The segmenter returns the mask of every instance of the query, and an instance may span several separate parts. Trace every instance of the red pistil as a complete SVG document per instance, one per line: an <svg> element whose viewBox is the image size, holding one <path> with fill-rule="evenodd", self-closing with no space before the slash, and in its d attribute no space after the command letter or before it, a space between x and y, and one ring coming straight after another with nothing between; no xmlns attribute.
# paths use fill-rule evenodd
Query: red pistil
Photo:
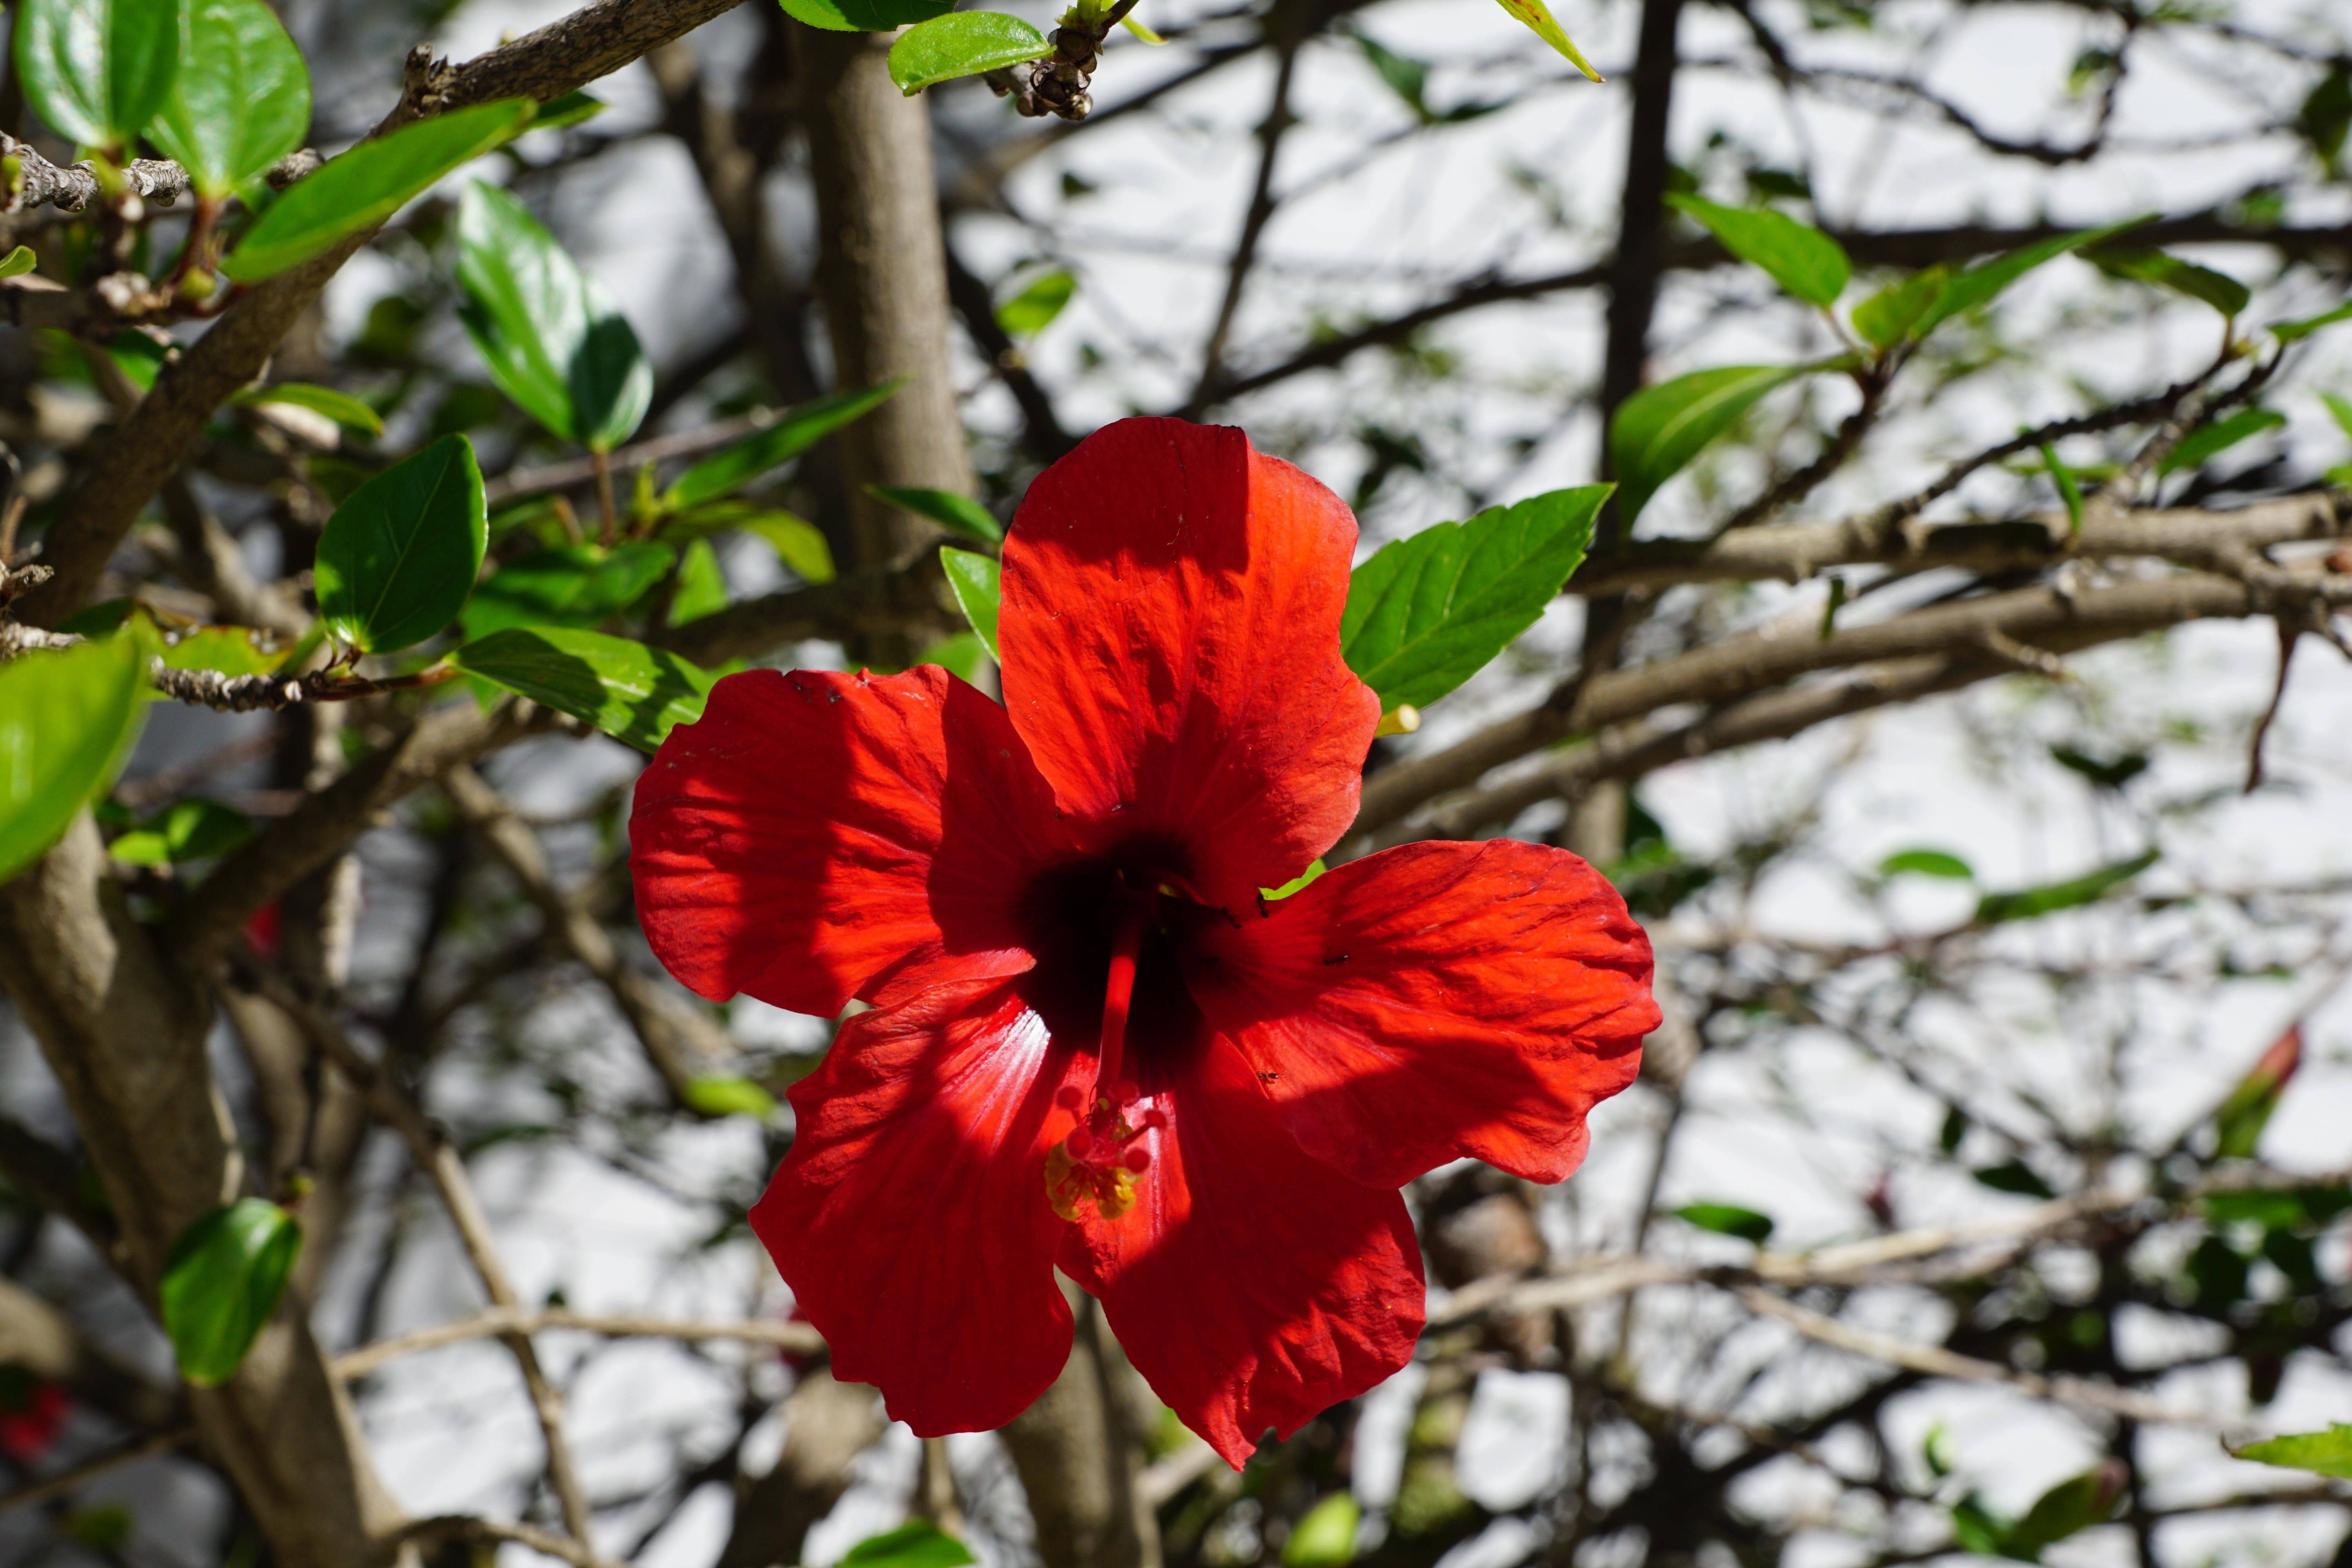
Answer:
<svg viewBox="0 0 2352 1568"><path fill-rule="evenodd" d="M1123 887L1118 899L1098 1045L1095 1096L1085 1120L1047 1154L1046 1180L1049 1200L1064 1219L1077 1221L1083 1203L1090 1199L1103 1217L1114 1220L1133 1205L1136 1179L1150 1168L1150 1152L1137 1144L1145 1132L1167 1124L1163 1111L1135 1110L1141 1095L1134 1083L1122 1076L1124 1044L1141 947L1156 909L1157 894ZM1087 1100L1074 1085L1061 1089L1056 1102L1068 1110L1078 1111Z"/></svg>

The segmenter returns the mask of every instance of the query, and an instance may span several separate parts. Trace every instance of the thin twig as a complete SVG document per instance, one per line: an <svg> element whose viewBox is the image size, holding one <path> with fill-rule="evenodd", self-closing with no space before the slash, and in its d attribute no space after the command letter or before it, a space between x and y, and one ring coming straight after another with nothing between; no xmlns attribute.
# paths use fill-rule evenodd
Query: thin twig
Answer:
<svg viewBox="0 0 2352 1568"><path fill-rule="evenodd" d="M195 1436L194 1427L187 1426L147 1436L85 1461L62 1473L29 1485L0 1498L0 1515L68 1494L91 1480L126 1466L181 1446Z"/></svg>

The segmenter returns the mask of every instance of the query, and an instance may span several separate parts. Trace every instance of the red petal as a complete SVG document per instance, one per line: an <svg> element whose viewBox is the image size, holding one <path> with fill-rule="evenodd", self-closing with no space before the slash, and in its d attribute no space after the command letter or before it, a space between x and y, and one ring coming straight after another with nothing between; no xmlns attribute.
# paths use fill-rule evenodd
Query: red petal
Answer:
<svg viewBox="0 0 2352 1568"><path fill-rule="evenodd" d="M1155 1009L1163 1024L1171 1010L1190 1014L1192 1038L1131 1054L1150 1107L1165 1111L1170 1124L1142 1134L1152 1161L1138 1181L1136 1206L1114 1221L1087 1209L1069 1230L1059 1258L1062 1269L1099 1298L1122 1347L1160 1399L1238 1469L1269 1425L1285 1436L1322 1411L1378 1384L1409 1361L1425 1319L1421 1256L1402 1197L1351 1182L1297 1147L1234 1045L1209 1033L1190 1006Z"/></svg>
<svg viewBox="0 0 2352 1568"><path fill-rule="evenodd" d="M1032 483L1004 548L1001 631L1006 706L1063 805L1098 847L1131 839L1168 840L1200 898L1238 910L1262 888L1283 885L1339 838L1357 812L1362 763L1379 717L1377 699L1343 664L1338 637L1357 528L1343 503L1291 465L1255 454L1239 430L1138 417L1100 429Z"/></svg>
<svg viewBox="0 0 2352 1568"><path fill-rule="evenodd" d="M1614 889L1585 862L1564 851L1509 840L1405 845L1335 868L1257 919L1203 926L1187 976L1203 1011L1246 1055L1294 1136L1308 1151L1363 1182L1394 1186L1455 1158L1473 1156L1529 1179L1556 1182L1580 1163L1589 1139L1583 1121L1592 1105L1629 1086L1638 1071L1641 1038L1657 1026L1650 943Z"/></svg>
<svg viewBox="0 0 2352 1568"><path fill-rule="evenodd" d="M966 981L929 991L910 1002L862 1014L845 1024L820 1069L791 1091L797 1121L793 1145L750 1218L805 1314L827 1340L836 1377L879 1386L891 1415L924 1436L997 1427L1027 1407L1063 1369L1071 1344L1072 1319L1052 1273L1055 1247L1066 1226L1048 1205L1044 1155L1072 1126L1053 1096L1072 1073L1073 1054L1050 1043L1044 1024L1007 985Z"/></svg>
<svg viewBox="0 0 2352 1568"><path fill-rule="evenodd" d="M999 705L933 666L887 678L811 671L738 673L717 683L699 722L674 728L636 785L631 825L632 862L639 915L654 952L685 985L715 1001L740 993L805 1014L837 1015L852 995L895 998L946 979L1014 973L1031 963L1015 926L1014 899L1033 870L1070 852L1054 817L1050 792Z"/></svg>

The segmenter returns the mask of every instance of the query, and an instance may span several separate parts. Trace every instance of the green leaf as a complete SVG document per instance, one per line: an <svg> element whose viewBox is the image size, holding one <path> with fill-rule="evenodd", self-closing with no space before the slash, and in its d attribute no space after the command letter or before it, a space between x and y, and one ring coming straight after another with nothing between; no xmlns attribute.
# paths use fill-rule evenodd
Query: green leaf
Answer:
<svg viewBox="0 0 2352 1568"><path fill-rule="evenodd" d="M142 695L152 647L152 638L135 630L60 650L29 651L0 662L0 881L7 880L47 850L87 801L110 787L135 740L143 710Z"/></svg>
<svg viewBox="0 0 2352 1568"><path fill-rule="evenodd" d="M199 1387L212 1387L231 1378L277 1307L301 1245L300 1225L285 1209L266 1200L248 1197L213 1211L190 1225L171 1248L159 1290L163 1321L185 1381Z"/></svg>
<svg viewBox="0 0 2352 1568"><path fill-rule="evenodd" d="M16 15L15 58L20 82L34 110L58 135L83 147L119 153L127 150L145 130L171 89L182 46L181 0L21 0Z"/></svg>
<svg viewBox="0 0 2352 1568"><path fill-rule="evenodd" d="M467 297L459 317L501 391L552 434L600 452L609 452L634 434L650 405L654 373L635 334L598 282L577 265L551 233L509 193L475 181L461 197L457 229L459 255L457 278Z"/></svg>
<svg viewBox="0 0 2352 1568"><path fill-rule="evenodd" d="M2104 789L2120 791L2149 767L2151 760L2146 752L2129 752L2109 758L2098 757L2063 744L2053 744L2049 747L2050 755L2061 765Z"/></svg>
<svg viewBox="0 0 2352 1568"><path fill-rule="evenodd" d="M1297 877L1277 888L1260 890L1269 902L1286 898L1302 889L1326 873L1328 868L1324 859L1318 858Z"/></svg>
<svg viewBox="0 0 2352 1568"><path fill-rule="evenodd" d="M2065 1480L2049 1489L2021 1519L2003 1532L2001 1546L2005 1554L2022 1561L2037 1561L2047 1547L2109 1519L2123 1498L2125 1479L2120 1465L2110 1463Z"/></svg>
<svg viewBox="0 0 2352 1568"><path fill-rule="evenodd" d="M2021 1159L2013 1157L2007 1161L1973 1171L1971 1174L1979 1184L1991 1190L2047 1200L2056 1195L2048 1183Z"/></svg>
<svg viewBox="0 0 2352 1568"><path fill-rule="evenodd" d="M1675 1211L1676 1216L1699 1228L1734 1237L1759 1246L1768 1238L1774 1227L1774 1221L1769 1216L1743 1206L1717 1203L1700 1203L1682 1206Z"/></svg>
<svg viewBox="0 0 2352 1568"><path fill-rule="evenodd" d="M2032 918L2091 903L2156 863L2159 851L2150 849L2138 856L2104 867L2080 877L2018 890L1987 894L1980 901L1974 919L1979 925Z"/></svg>
<svg viewBox="0 0 2352 1568"><path fill-rule="evenodd" d="M199 628L181 635L163 647L160 655L166 668L213 670L233 676L269 673L279 665L284 653L268 644L261 634L244 626L218 626Z"/></svg>
<svg viewBox="0 0 2352 1568"><path fill-rule="evenodd" d="M388 653L422 642L446 626L465 607L484 559L488 538L484 485L469 442L462 435L445 437L368 480L338 509L326 526L318 549L314 578L321 618L334 635L364 652Z"/></svg>
<svg viewBox="0 0 2352 1568"><path fill-rule="evenodd" d="M1790 296L1825 309L1840 297L1851 277L1851 261L1838 242L1822 231L1770 209L1741 209L1721 205L1687 194L1673 194L1664 200L1704 224L1734 255L1762 268Z"/></svg>
<svg viewBox="0 0 2352 1568"><path fill-rule="evenodd" d="M1910 331L1912 336L1923 336L1948 319L1988 303L2021 277L2061 255L2098 243L2148 221L2144 216L2122 223L2062 235L2021 247L1949 277Z"/></svg>
<svg viewBox="0 0 2352 1568"><path fill-rule="evenodd" d="M1939 265L1889 284L1854 306L1850 317L1855 332L1875 347L1885 350L1906 340L1949 279L1949 269Z"/></svg>
<svg viewBox="0 0 2352 1568"><path fill-rule="evenodd" d="M2084 498L2074 473L2059 458L2053 445L2044 441L2039 445L2039 453L2058 493L2068 516L2070 538L2080 534L2084 516Z"/></svg>
<svg viewBox="0 0 2352 1568"><path fill-rule="evenodd" d="M1879 865L1879 875L1885 877L1910 874L1953 879L1974 879L1974 870L1967 861L1948 852L1927 848L1915 848L1890 854Z"/></svg>
<svg viewBox="0 0 2352 1568"><path fill-rule="evenodd" d="M955 492L933 489L867 484L866 492L890 504L926 518L981 543L994 545L1002 542L1004 531L984 506L969 497Z"/></svg>
<svg viewBox="0 0 2352 1568"><path fill-rule="evenodd" d="M2352 437L2352 402L2334 394L2323 393L2320 397L2342 432L2348 437Z"/></svg>
<svg viewBox="0 0 2352 1568"><path fill-rule="evenodd" d="M2105 246L2084 251L2084 258L2110 276L2147 283L2171 290L2209 304L2226 318L2234 318L2244 310L2252 299L2248 286L2227 275L2146 247Z"/></svg>
<svg viewBox="0 0 2352 1568"><path fill-rule="evenodd" d="M2326 1431L2284 1436L2231 1447L2230 1451L2236 1458L2301 1469L2340 1479L2352 1479L2352 1425L2333 1424Z"/></svg>
<svg viewBox="0 0 2352 1568"><path fill-rule="evenodd" d="M566 545L539 551L503 566L477 589L464 614L465 630L471 639L505 627L551 626L592 628L628 610L671 569L676 552L662 543L632 543L609 550L594 545Z"/></svg>
<svg viewBox="0 0 2352 1568"><path fill-rule="evenodd" d="M1552 16L1543 0L1499 0L1505 9L1528 27L1593 82L1601 82L1602 78L1580 52Z"/></svg>
<svg viewBox="0 0 2352 1568"><path fill-rule="evenodd" d="M203 796L181 799L162 812L117 837L109 847L113 858L131 864L152 865L172 864L215 858L238 847L253 836L253 826L247 815Z"/></svg>
<svg viewBox="0 0 2352 1568"><path fill-rule="evenodd" d="M960 1568L975 1561L962 1543L929 1522L918 1521L881 1535L870 1537L852 1547L839 1561L843 1568Z"/></svg>
<svg viewBox="0 0 2352 1568"><path fill-rule="evenodd" d="M746 1115L763 1121L773 1118L778 1109L776 1099L762 1086L743 1077L714 1074L696 1077L688 1082L683 1092L686 1103L693 1110L710 1116Z"/></svg>
<svg viewBox="0 0 2352 1568"><path fill-rule="evenodd" d="M373 408L358 398L332 388L305 383L283 383L245 389L230 400L238 405L254 406L278 405L302 408L320 415L341 426L377 437L385 433L383 419Z"/></svg>
<svg viewBox="0 0 2352 1568"><path fill-rule="evenodd" d="M630 745L651 752L675 724L698 721L715 677L677 655L632 640L574 628L540 626L502 629L465 645L451 656L452 662L467 671L538 702L579 718Z"/></svg>
<svg viewBox="0 0 2352 1568"><path fill-rule="evenodd" d="M920 22L899 36L887 53L887 68L893 79L908 97L940 81L982 73L1050 55L1055 47L1032 24L1007 14L983 10L949 13Z"/></svg>
<svg viewBox="0 0 2352 1568"><path fill-rule="evenodd" d="M940 553L944 573L960 607L992 658L1000 658L997 637L1000 602L1000 563L992 557L942 545Z"/></svg>
<svg viewBox="0 0 2352 1568"><path fill-rule="evenodd" d="M1361 1507L1351 1491L1339 1491L1320 1499L1298 1520L1283 1545L1280 1560L1285 1568L1342 1568L1355 1559L1357 1538L1361 1521Z"/></svg>
<svg viewBox="0 0 2352 1568"><path fill-rule="evenodd" d="M309 133L312 111L311 84L302 56L265 0L184 0L184 37L177 78L146 134L160 150L186 167L198 195L218 201L264 174L280 159L299 149Z"/></svg>
<svg viewBox="0 0 2352 1568"><path fill-rule="evenodd" d="M1359 31L1353 37L1362 53L1384 83L1425 123L1433 119L1425 101L1428 65L1423 61L1393 52L1369 35Z"/></svg>
<svg viewBox="0 0 2352 1568"><path fill-rule="evenodd" d="M2258 1224L2267 1230L2320 1230L2352 1207L2352 1187L2340 1183L2322 1183L2308 1186L2287 1189L2251 1189L2209 1194L2200 1200L2200 1206L2209 1218L2218 1224L2242 1222Z"/></svg>
<svg viewBox="0 0 2352 1568"><path fill-rule="evenodd" d="M1378 693L1384 712L1404 705L1424 707L1467 680L1532 626L1581 563L1608 486L1589 486L1547 493L1506 508L1490 509L1464 522L1441 523L1385 546L1352 574L1341 625L1341 652L1350 668Z"/></svg>
<svg viewBox="0 0 2352 1568"><path fill-rule="evenodd" d="M787 411L777 421L751 436L691 466L668 487L662 499L665 507L681 511L736 493L788 461L831 433L857 419L894 395L905 382L900 378L875 387L822 397Z"/></svg>
<svg viewBox="0 0 2352 1568"><path fill-rule="evenodd" d="M2255 1155L2262 1134L2300 1064L2304 1047L2303 1029L2298 1023L2290 1025L2263 1054L2216 1110L2214 1117L2216 1131L2215 1155L2219 1158L2251 1159Z"/></svg>
<svg viewBox="0 0 2352 1568"><path fill-rule="evenodd" d="M2347 303L2317 315L2292 321L2275 324L2269 329L2273 335L2282 342L2292 342L2341 321L2352 318L2352 303Z"/></svg>
<svg viewBox="0 0 2352 1568"><path fill-rule="evenodd" d="M707 541L698 539L689 542L679 558L677 576L666 624L675 628L724 608L730 601L727 583L715 553Z"/></svg>
<svg viewBox="0 0 2352 1568"><path fill-rule="evenodd" d="M927 21L952 9L954 0L781 0L786 13L807 26L827 30L887 32L907 25Z"/></svg>
<svg viewBox="0 0 2352 1568"><path fill-rule="evenodd" d="M1620 518L1628 528L1658 488L1690 462L1708 444L1731 429L1752 405L1768 393L1822 366L1731 366L1695 372L1640 390L1618 407L1612 422L1611 448L1614 470L1622 488L1619 499Z"/></svg>
<svg viewBox="0 0 2352 1568"><path fill-rule="evenodd" d="M583 122L600 114L607 106L604 101L581 90L574 90L541 105L532 123L535 130L552 130L568 128Z"/></svg>
<svg viewBox="0 0 2352 1568"><path fill-rule="evenodd" d="M28 246L17 245L0 259L0 280L28 275L37 267L37 257Z"/></svg>
<svg viewBox="0 0 2352 1568"><path fill-rule="evenodd" d="M931 644L919 653L914 661L917 665L937 665L967 682L976 680L981 665L988 657L988 649L974 632L965 631Z"/></svg>
<svg viewBox="0 0 2352 1568"><path fill-rule="evenodd" d="M2199 467L2222 451L2264 431L2285 425L2287 417L2276 410L2254 407L2240 410L2217 422L2196 430L2182 440L2158 465L2158 474L2169 474Z"/></svg>
<svg viewBox="0 0 2352 1568"><path fill-rule="evenodd" d="M789 511L771 509L752 512L733 525L760 537L772 548L780 562L803 582L813 585L831 582L837 575L826 539L814 525Z"/></svg>
<svg viewBox="0 0 2352 1568"><path fill-rule="evenodd" d="M222 272L236 280L250 284L317 257L345 237L374 227L454 170L512 139L529 125L536 107L530 100L517 98L480 105L411 123L385 136L352 148L288 190L268 207L223 264Z"/></svg>
<svg viewBox="0 0 2352 1568"><path fill-rule="evenodd" d="M1052 322L1073 298L1077 285L1074 273L1060 268L1036 277L995 309L997 324L1009 335L1017 338L1033 336Z"/></svg>

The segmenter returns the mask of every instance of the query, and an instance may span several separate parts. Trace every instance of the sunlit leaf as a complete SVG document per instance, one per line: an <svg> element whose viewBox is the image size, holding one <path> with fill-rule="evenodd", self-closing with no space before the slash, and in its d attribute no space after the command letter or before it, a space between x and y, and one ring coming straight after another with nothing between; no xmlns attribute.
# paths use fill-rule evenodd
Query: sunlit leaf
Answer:
<svg viewBox="0 0 2352 1568"><path fill-rule="evenodd" d="M178 67L182 37L180 0L20 0L16 11L14 50L18 79L33 110L58 135L83 147L121 153L143 133L170 90Z"/></svg>
<svg viewBox="0 0 2352 1568"><path fill-rule="evenodd" d="M1667 202L1703 223L1733 254L1764 269L1790 296L1825 308L1839 299L1851 276L1851 263L1843 247L1824 232L1769 208L1741 209L1721 205L1687 194L1669 195Z"/></svg>
<svg viewBox="0 0 2352 1568"><path fill-rule="evenodd" d="M1972 879L1975 874L1970 865L1963 859L1947 852L1927 848L1916 848L1890 854L1879 865L1879 875L1889 877L1903 874L1914 874L1950 879Z"/></svg>
<svg viewBox="0 0 2352 1568"><path fill-rule="evenodd" d="M504 627L551 626L593 628L631 608L671 569L676 554L667 545L639 542L608 549L594 545L566 545L541 550L503 565L477 589L463 616L467 635L473 639Z"/></svg>
<svg viewBox="0 0 2352 1568"><path fill-rule="evenodd" d="M233 1377L257 1335L274 1313L301 1246L301 1226L283 1207L262 1199L247 1197L212 1211L191 1225L171 1247L159 1289L161 1315L184 1379L198 1387L214 1386Z"/></svg>
<svg viewBox="0 0 2352 1568"><path fill-rule="evenodd" d="M1074 297L1077 283L1074 274L1059 268L1034 278L1012 297L997 306L995 313L998 325L1009 335L1019 339L1034 335L1054 321Z"/></svg>
<svg viewBox="0 0 2352 1568"><path fill-rule="evenodd" d="M955 492L934 489L868 484L867 492L893 505L926 518L981 543L993 545L1002 542L1004 530L984 506L969 497Z"/></svg>
<svg viewBox="0 0 2352 1568"><path fill-rule="evenodd" d="M1319 1500L1300 1517L1283 1545L1280 1559L1283 1568L1342 1568L1355 1560L1357 1537L1361 1522L1361 1508L1352 1491L1339 1490Z"/></svg>
<svg viewBox="0 0 2352 1568"><path fill-rule="evenodd" d="M2143 216L2119 223L2054 237L2010 252L1951 276L1910 330L1913 336L1923 336L1948 319L1988 303L2021 278L2057 257L2105 240L2148 221Z"/></svg>
<svg viewBox="0 0 2352 1568"><path fill-rule="evenodd" d="M2225 450L2267 430L2280 427L2287 422L2284 415L2274 409L2253 407L2242 409L2188 435L2158 465L2158 473L2165 474L2193 469Z"/></svg>
<svg viewBox="0 0 2352 1568"><path fill-rule="evenodd" d="M781 0L785 13L805 25L825 30L886 32L938 16L952 9L954 0Z"/></svg>
<svg viewBox="0 0 2352 1568"><path fill-rule="evenodd" d="M1819 364L1723 367L1690 373L1638 391L1619 406L1611 424L1611 447L1614 470L1620 485L1619 513L1629 527L1656 490L1710 443L1734 427L1749 408L1768 393L1817 369Z"/></svg>
<svg viewBox="0 0 2352 1568"><path fill-rule="evenodd" d="M576 628L533 626L504 629L467 643L449 657L457 667L524 697L584 721L640 751L653 752L674 725L699 719L709 690L718 679L675 654L632 640Z"/></svg>
<svg viewBox="0 0 2352 1568"><path fill-rule="evenodd" d="M761 430L691 466L670 485L661 499L671 510L683 510L730 496L779 468L829 434L860 417L894 395L904 383L901 378L876 387L832 395L793 408Z"/></svg>
<svg viewBox="0 0 2352 1568"><path fill-rule="evenodd" d="M364 652L391 652L422 642L446 626L465 606L486 553L488 531L484 486L470 444L463 436L447 437L367 481L337 510L320 537L314 576L321 617L334 635Z"/></svg>
<svg viewBox="0 0 2352 1568"><path fill-rule="evenodd" d="M2084 876L2027 889L1987 894L1980 901L1975 915L1976 923L1988 924L2033 918L2092 903L2156 863L2159 852L2151 848L2141 855L2098 868Z"/></svg>
<svg viewBox="0 0 2352 1568"><path fill-rule="evenodd" d="M245 406L285 405L302 408L322 416L343 427L378 437L385 432L382 416L369 405L353 396L332 388L302 383L282 383L243 390L230 401Z"/></svg>
<svg viewBox="0 0 2352 1568"><path fill-rule="evenodd" d="M992 557L943 545L940 553L945 575L961 610L992 657L998 657L997 630L999 616L1001 569L998 562Z"/></svg>
<svg viewBox="0 0 2352 1568"><path fill-rule="evenodd" d="M843 1568L960 1568L975 1561L964 1544L927 1521L916 1521L893 1531L858 1542L838 1561Z"/></svg>
<svg viewBox="0 0 2352 1568"><path fill-rule="evenodd" d="M1551 14L1544 0L1499 0L1505 9L1528 26L1593 82L1601 82L1603 79L1577 48Z"/></svg>
<svg viewBox="0 0 2352 1568"><path fill-rule="evenodd" d="M900 35L889 49L887 65L893 81L909 97L940 81L983 73L1050 55L1055 47L1031 23L1001 12L976 10L950 13L921 21Z"/></svg>
<svg viewBox="0 0 2352 1568"><path fill-rule="evenodd" d="M2105 246L2084 251L2084 258L2111 276L2139 281L2169 289L2210 305L2225 317L2235 317L2244 310L2252 299L2248 287L2232 277L2152 248L2131 247Z"/></svg>
<svg viewBox="0 0 2352 1568"><path fill-rule="evenodd" d="M2235 1447L2229 1451L2238 1458L2310 1471L2335 1478L2352 1479L2352 1425L2338 1423L2325 1431L2284 1436Z"/></svg>
<svg viewBox="0 0 2352 1568"><path fill-rule="evenodd" d="M136 738L144 706L142 699L152 650L152 636L135 629L67 648L24 652L0 663L0 882L11 878L47 850L86 802L110 787Z"/></svg>
<svg viewBox="0 0 2352 1568"><path fill-rule="evenodd" d="M1674 1211L1677 1217L1699 1228L1733 1237L1759 1245L1769 1237L1774 1227L1774 1221L1768 1215L1742 1206L1720 1203L1699 1203L1682 1206Z"/></svg>
<svg viewBox="0 0 2352 1568"><path fill-rule="evenodd" d="M212 858L236 847L254 836L250 817L220 803L202 797L188 797L175 802L161 813L114 838L108 850L115 859L132 864L159 865Z"/></svg>
<svg viewBox="0 0 2352 1568"><path fill-rule="evenodd" d="M184 0L186 26L183 57L172 89L146 133L160 150L186 168L199 195L216 199L226 196L300 147L309 133L312 112L311 83L301 54L265 0Z"/></svg>

